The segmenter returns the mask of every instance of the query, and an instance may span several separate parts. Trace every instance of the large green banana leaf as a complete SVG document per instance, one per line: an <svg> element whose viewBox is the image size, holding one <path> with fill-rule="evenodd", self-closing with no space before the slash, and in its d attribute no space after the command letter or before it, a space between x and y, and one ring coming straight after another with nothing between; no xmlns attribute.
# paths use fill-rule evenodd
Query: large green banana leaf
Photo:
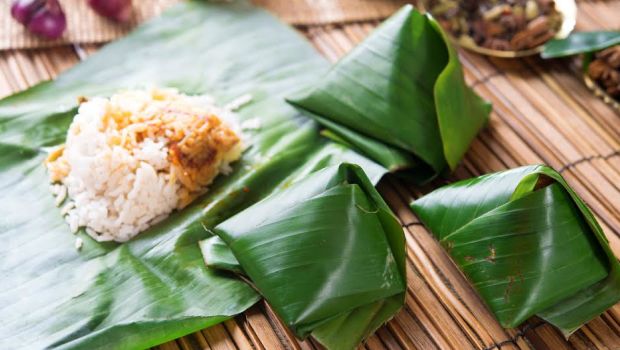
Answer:
<svg viewBox="0 0 620 350"><path fill-rule="evenodd" d="M514 327L533 315L537 315L559 328L567 336L584 324L620 300L620 265L610 249L603 232L588 208L558 173L546 166L527 166L458 182L439 189L412 203L413 210L447 250L477 290L504 327Z"/></svg>
<svg viewBox="0 0 620 350"><path fill-rule="evenodd" d="M236 271L243 271L288 326L301 338L310 334L330 349L351 349L394 315L404 302L405 283L405 248L402 228L361 168L348 164L326 168L265 199L218 225L213 232L230 247L234 257L224 252L217 237L203 241L202 245L207 265Z"/></svg>
<svg viewBox="0 0 620 350"><path fill-rule="evenodd" d="M141 27L126 38L110 45L53 81L44 83L0 101L0 321L0 349L62 348L67 349L129 349L149 347L214 324L243 311L259 299L259 295L249 286L233 276L206 268L197 242L210 236L208 229L286 185L294 178L302 177L328 165L345 160L362 165L374 182L385 170L348 149L321 139L314 123L301 116L282 99L324 72L328 65L298 34L266 13L244 4L212 4L189 2L176 6L161 17ZM43 164L46 146L62 143L76 107L77 96L109 95L117 90L151 85L173 87L190 94L210 93L222 104L248 92L253 95L253 101L239 113L243 119L258 117L262 123L261 129L249 135L251 146L230 176L218 179L209 192L192 205L125 244L97 243L83 233L78 234L86 242L80 252L74 248L75 237L64 222L48 188L48 180Z"/></svg>
<svg viewBox="0 0 620 350"><path fill-rule="evenodd" d="M369 37L342 59L317 83L288 99L328 129L327 135L358 150L392 171L409 168L416 168L415 178L421 180L448 169L454 169L481 127L486 123L491 107L465 84L457 53L436 21L429 16L423 16L409 5L404 7L373 32Z"/></svg>

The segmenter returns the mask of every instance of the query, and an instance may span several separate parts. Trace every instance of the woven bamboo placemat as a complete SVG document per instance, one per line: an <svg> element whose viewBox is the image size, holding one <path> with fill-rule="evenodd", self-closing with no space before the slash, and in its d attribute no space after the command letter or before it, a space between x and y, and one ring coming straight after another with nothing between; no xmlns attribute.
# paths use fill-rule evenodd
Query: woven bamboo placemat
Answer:
<svg viewBox="0 0 620 350"><path fill-rule="evenodd" d="M443 179L425 187L413 187L393 177L388 177L380 183L379 189L399 218L405 231L408 249L408 293L404 309L367 341L360 349L482 349L486 350L527 349L620 349L620 303L583 327L567 341L553 328L540 320L532 319L517 329L503 329L489 312L446 253L406 206L410 201L446 182L527 164L546 163L560 171L571 185L593 210L611 243L616 254L620 257L620 115L591 94L570 66L570 60L543 61L536 58L509 61L492 59L461 51L467 81L485 98L493 102L494 110L489 125L474 142L462 164L450 179ZM312 339L297 341L265 303L260 303L242 315L218 325L159 346L159 350L236 349L321 349ZM0 96L21 90L43 79L49 79L78 62L81 55L85 56L97 50L97 46L84 46L82 50L66 46L47 50L7 51L0 53ZM301 29L320 52L333 61L347 52L376 26L377 21L339 25L312 26ZM591 30L599 28L619 29L620 0L608 1L580 1L579 30Z"/></svg>
<svg viewBox="0 0 620 350"><path fill-rule="evenodd" d="M128 24L119 25L99 16L87 5L86 0L59 0L67 16L68 27L62 38L53 41L41 39L27 32L23 26L10 17L10 0L0 1L0 50L9 49L35 48L56 46L71 43L101 43L113 40L126 34L139 23L159 14L165 9L182 0L134 0L134 13ZM382 19L390 15L407 1L402 0L251 0L256 4L266 8L287 22L296 25L312 25L364 21Z"/></svg>

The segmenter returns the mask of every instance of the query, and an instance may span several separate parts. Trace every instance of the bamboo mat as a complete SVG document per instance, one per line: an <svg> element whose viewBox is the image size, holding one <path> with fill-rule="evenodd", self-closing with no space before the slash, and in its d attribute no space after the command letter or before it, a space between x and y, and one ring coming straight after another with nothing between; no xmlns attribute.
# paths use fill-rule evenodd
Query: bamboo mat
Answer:
<svg viewBox="0 0 620 350"><path fill-rule="evenodd" d="M405 307L396 317L369 339L360 349L482 349L486 350L513 349L620 349L620 303L584 326L567 341L555 329L538 319L531 319L519 328L505 330L498 324L445 252L406 206L409 202L443 183L526 164L545 163L560 171L575 190L590 206L598 218L616 254L620 257L620 115L591 94L570 66L570 60L545 61L535 58L511 61L490 59L467 52L460 52L467 80L484 97L493 103L494 109L489 125L474 142L462 164L450 179L443 179L423 188L413 187L389 176L380 183L379 189L400 219L406 234L408 250L407 265L408 290ZM244 314L216 326L159 346L157 350L234 349L290 349L309 350L322 348L311 339L299 341L285 328L266 303L260 303ZM0 96L23 89L43 79L49 79L78 62L81 57L96 51L96 46L85 46L82 51L67 46L47 50L7 51L0 53ZM300 28L322 54L333 61L347 52L376 26L376 21L331 26L313 26ZM580 1L579 30L619 27L620 1Z"/></svg>
<svg viewBox="0 0 620 350"><path fill-rule="evenodd" d="M1 0L0 5L0 50L7 49L15 49L49 47L72 43L101 43L113 40L126 34L139 23L159 14L165 9L182 0L133 0L134 12L132 18L127 24L121 25L116 24L98 15L88 7L86 0L59 0L62 5L67 17L68 27L63 37L53 41L41 39L31 34L20 24L10 17L10 0ZM254 3L267 9L289 23L297 25L315 25L322 24L374 20L385 18L408 1L402 0L250 0Z"/></svg>

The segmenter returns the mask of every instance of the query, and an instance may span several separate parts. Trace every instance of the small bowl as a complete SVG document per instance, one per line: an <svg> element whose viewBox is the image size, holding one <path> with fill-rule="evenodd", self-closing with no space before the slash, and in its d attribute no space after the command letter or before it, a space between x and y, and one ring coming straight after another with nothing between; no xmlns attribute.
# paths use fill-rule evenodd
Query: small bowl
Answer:
<svg viewBox="0 0 620 350"><path fill-rule="evenodd" d="M470 50L484 55L503 58L514 58L530 56L539 54L542 51L544 44L537 47L525 50L516 51L506 50L496 50L478 46L469 38L454 38L450 32L446 30L446 33L451 37L453 42L460 46ZM572 32L576 24L577 10L577 6L575 0L555 0L555 9L562 17L562 23L554 38L557 39L564 39ZM424 12L430 12L426 10L428 4L428 0L419 0L418 2L420 10Z"/></svg>

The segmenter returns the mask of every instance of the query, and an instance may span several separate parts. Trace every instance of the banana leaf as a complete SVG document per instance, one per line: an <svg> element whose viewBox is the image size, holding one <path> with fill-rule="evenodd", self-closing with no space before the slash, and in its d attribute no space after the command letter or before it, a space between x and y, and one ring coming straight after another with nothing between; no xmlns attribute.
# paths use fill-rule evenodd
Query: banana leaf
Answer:
<svg viewBox="0 0 620 350"><path fill-rule="evenodd" d="M217 236L202 242L203 253L208 266L243 272L271 305L284 322L301 338L311 334L329 349L352 349L396 313L404 303L405 281L405 248L402 228L361 168L350 163L326 168L265 199L218 225L214 230ZM234 258L221 249L221 240L230 248Z"/></svg>
<svg viewBox="0 0 620 350"><path fill-rule="evenodd" d="M413 203L413 210L450 254L504 327L513 328L534 314L557 327L567 336L620 300L620 265L611 250L601 228L586 205L558 173L546 166L527 166L454 183L434 191Z"/></svg>
<svg viewBox="0 0 620 350"><path fill-rule="evenodd" d="M288 98L290 102L300 108L330 131L327 135L356 149L390 170L415 169L415 178L420 182L448 169L454 170L481 127L485 125L490 111L490 106L465 84L458 55L438 23L431 17L422 15L411 6L407 5L376 29L369 37L342 59L317 82Z"/></svg>
<svg viewBox="0 0 620 350"><path fill-rule="evenodd" d="M590 53L601 50L616 45L620 45L620 31L595 31L591 32L577 32L564 39L555 39L546 43L540 57L547 59L550 58L556 58L570 56L585 53Z"/></svg>
<svg viewBox="0 0 620 350"><path fill-rule="evenodd" d="M347 161L360 164L375 183L383 173L383 168L350 150L321 138L316 124L301 115L284 101L284 97L324 72L329 65L298 34L266 13L244 3L224 4L188 2L178 5L121 40L105 47L90 58L57 78L0 101L0 322L0 348L5 349L133 349L146 348L207 327L244 311L261 297L253 288L233 275L205 267L198 242L211 236L209 229L270 194L287 186L293 179L303 177L329 165ZM247 93L253 94L253 101L239 112L242 119L261 118L262 129L248 134L251 147L236 164L232 175L218 179L207 194L182 211L177 212L128 243L97 243L82 231L77 234L85 242L81 250L74 249L75 237L64 222L48 188L48 178L43 165L47 147L62 143L76 109L78 96L110 95L118 90L149 86L174 87L187 94L211 94L221 105Z"/></svg>

